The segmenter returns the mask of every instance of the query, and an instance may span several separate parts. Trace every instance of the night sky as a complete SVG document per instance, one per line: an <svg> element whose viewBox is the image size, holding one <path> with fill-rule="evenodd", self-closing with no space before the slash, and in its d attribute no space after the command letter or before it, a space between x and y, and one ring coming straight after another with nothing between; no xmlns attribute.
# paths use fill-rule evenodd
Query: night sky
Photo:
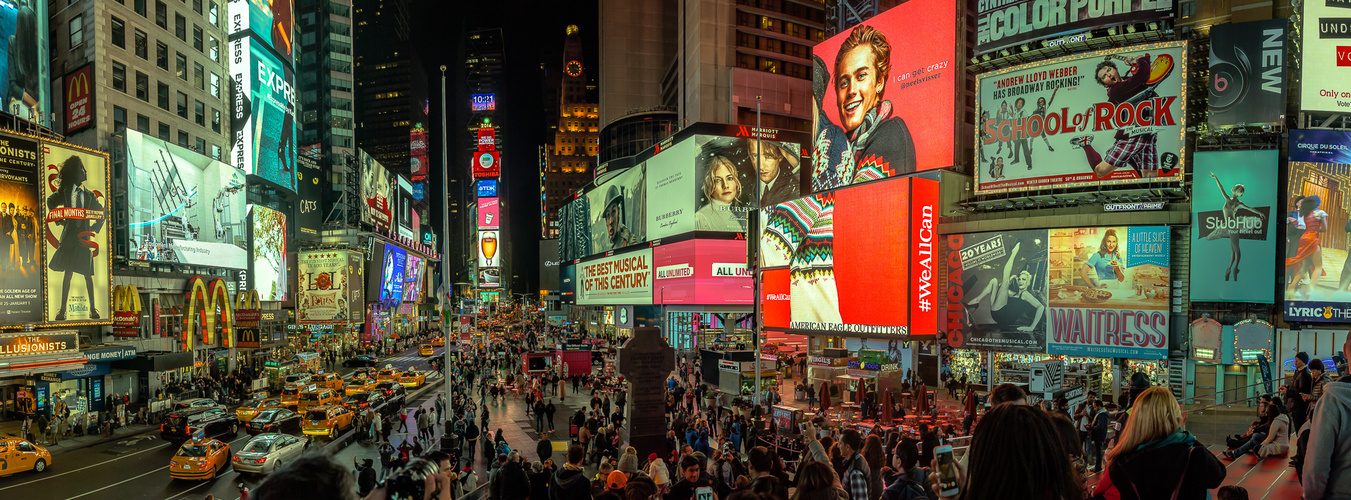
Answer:
<svg viewBox="0 0 1351 500"><path fill-rule="evenodd" d="M585 48L589 76L594 78L594 68L598 67L597 44L598 0L514 1L410 0L411 30L429 79L433 146L430 151L435 165L440 162L440 65L452 66L463 63L459 45L465 32L478 29L501 27L505 43L505 84L497 99L497 110L504 125L498 130L499 138L506 143L501 159L511 183L505 196L510 224L506 236L512 240L512 273L520 278L511 283L514 293L538 293L539 223L538 148L546 139L544 74L539 67L543 61L548 71L560 71L562 66L562 50L566 25L578 24ZM469 107L468 99L456 103L455 87L463 87L463 82L453 82L448 68L447 92L450 141L454 144L456 132L465 130L466 123L456 123L456 113L450 106ZM433 177L434 186L439 186L439 177Z"/></svg>

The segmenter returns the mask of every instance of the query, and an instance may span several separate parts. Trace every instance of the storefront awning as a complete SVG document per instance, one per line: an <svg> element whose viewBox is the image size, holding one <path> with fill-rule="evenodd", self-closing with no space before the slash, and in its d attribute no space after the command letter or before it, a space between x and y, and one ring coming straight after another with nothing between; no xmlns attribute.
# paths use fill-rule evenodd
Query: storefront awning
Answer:
<svg viewBox="0 0 1351 500"><path fill-rule="evenodd" d="M138 353L137 358L112 362L113 368L151 372L160 371L166 371L179 368L189 367L193 365L192 352L144 352Z"/></svg>

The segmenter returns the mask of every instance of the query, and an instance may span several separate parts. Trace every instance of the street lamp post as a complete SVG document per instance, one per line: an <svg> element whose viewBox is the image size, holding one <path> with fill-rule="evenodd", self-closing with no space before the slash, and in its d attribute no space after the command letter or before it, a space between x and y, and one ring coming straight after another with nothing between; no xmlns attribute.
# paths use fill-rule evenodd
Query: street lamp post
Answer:
<svg viewBox="0 0 1351 500"><path fill-rule="evenodd" d="M760 270L758 265L760 210L760 192L758 179L754 191L755 201L751 215L752 223L750 227L752 234L747 236L748 251L748 267L753 270L753 343L754 349L753 358L755 369L755 401L757 405L763 404L761 393L760 344L761 329L760 312ZM759 136L761 128L760 114L761 110L761 95L756 95L757 117L755 132L751 134L756 143L756 171L758 176L764 146Z"/></svg>
<svg viewBox="0 0 1351 500"><path fill-rule="evenodd" d="M442 223L442 232L443 249L441 262L442 284L446 283L450 278L450 264L449 211L450 205L449 198L448 177L450 173L448 166L448 145L446 141L447 120L446 115L446 82L445 73L447 66L441 64L441 128L442 172L441 179L443 212ZM443 365L444 375L443 380L446 404L452 400L452 382L450 378L450 327L444 309L442 313L443 333L447 339L443 348ZM443 307L450 306L443 302ZM446 287L448 293L450 287Z"/></svg>

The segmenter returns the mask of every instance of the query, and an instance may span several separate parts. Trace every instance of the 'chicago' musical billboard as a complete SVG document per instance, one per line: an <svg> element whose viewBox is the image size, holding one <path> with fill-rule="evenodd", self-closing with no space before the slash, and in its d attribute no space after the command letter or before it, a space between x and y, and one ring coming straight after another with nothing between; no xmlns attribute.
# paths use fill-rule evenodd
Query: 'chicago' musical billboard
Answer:
<svg viewBox="0 0 1351 500"><path fill-rule="evenodd" d="M1185 152L1186 99L1182 97L1187 71L1187 50L1184 41L1083 53L981 74L977 78L976 172L978 193L1021 191L1046 188L1128 184L1166 180L1181 182Z"/></svg>
<svg viewBox="0 0 1351 500"><path fill-rule="evenodd" d="M1018 231L949 235L947 245L948 306L945 316L947 345L953 348L997 350L1006 352L1045 353L1048 312L1048 235L1046 230Z"/></svg>
<svg viewBox="0 0 1351 500"><path fill-rule="evenodd" d="M1273 220L1279 197L1279 152L1275 150L1249 151L1197 152L1194 156L1194 179L1192 203L1190 278L1190 300L1194 302L1232 302L1273 303L1277 228L1280 222Z"/></svg>
<svg viewBox="0 0 1351 500"><path fill-rule="evenodd" d="M949 0L912 0L892 8L814 46L814 120L812 192L952 165L954 160L955 109L962 78L956 72L957 6Z"/></svg>

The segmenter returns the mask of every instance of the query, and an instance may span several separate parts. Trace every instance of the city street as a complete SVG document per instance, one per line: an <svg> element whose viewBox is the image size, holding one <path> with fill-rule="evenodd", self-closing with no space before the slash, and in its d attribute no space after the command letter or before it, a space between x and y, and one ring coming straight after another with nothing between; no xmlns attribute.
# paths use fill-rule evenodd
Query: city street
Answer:
<svg viewBox="0 0 1351 500"><path fill-rule="evenodd" d="M24 472L0 479L0 498L69 498L166 499L201 498L209 493L218 498L237 498L239 484L243 483L250 488L262 480L263 476L241 475L232 470L226 471L217 478L200 482L169 479L167 467L177 448L160 439L157 429L141 434L58 454L53 457L53 464L43 473ZM386 363L402 369L430 370L427 360L417 355L417 346L382 360L382 367ZM350 463L353 457L378 457L374 445L366 447L350 442L336 447L335 455L343 464ZM442 380L438 373L422 387L410 390L410 395L421 390L424 394L410 400L409 406L424 405L430 408ZM252 438L242 431L233 438L222 436L236 452ZM399 442L396 436L416 435L416 427L409 426L411 432L391 434L391 441ZM339 374L351 373L352 368L339 368ZM442 348L436 348L436 355L442 355ZM326 440L318 440L315 444L324 444Z"/></svg>

